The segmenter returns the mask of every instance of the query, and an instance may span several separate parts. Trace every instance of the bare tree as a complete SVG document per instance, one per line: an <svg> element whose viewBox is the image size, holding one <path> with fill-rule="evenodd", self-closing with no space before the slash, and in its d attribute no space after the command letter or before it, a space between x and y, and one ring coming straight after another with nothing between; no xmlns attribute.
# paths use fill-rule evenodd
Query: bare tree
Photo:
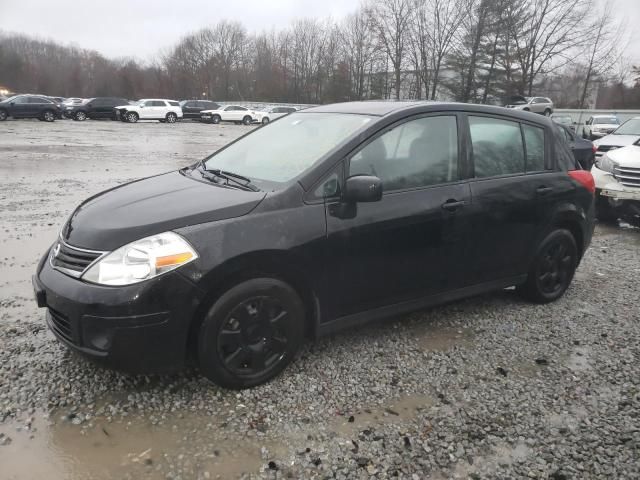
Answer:
<svg viewBox="0 0 640 480"><path fill-rule="evenodd" d="M365 97L365 79L367 75L367 68L371 63L378 51L374 38L374 34L369 16L364 9L359 9L358 11L346 17L342 23L339 32L345 59L349 67L350 91L354 99L361 100Z"/></svg>
<svg viewBox="0 0 640 480"><path fill-rule="evenodd" d="M601 78L612 70L611 69L619 63L625 46L623 40L626 28L624 24L614 20L612 3L607 3L601 11L589 29L588 42L586 50L587 58L586 69L581 96L580 97L579 108L584 109L587 95L593 78Z"/></svg>
<svg viewBox="0 0 640 480"><path fill-rule="evenodd" d="M379 40L388 57L392 64L395 78L395 98L400 100L401 78L402 70L405 58L405 53L412 14L411 12L412 6L410 0L373 0L370 4L368 10L371 21L378 35Z"/></svg>

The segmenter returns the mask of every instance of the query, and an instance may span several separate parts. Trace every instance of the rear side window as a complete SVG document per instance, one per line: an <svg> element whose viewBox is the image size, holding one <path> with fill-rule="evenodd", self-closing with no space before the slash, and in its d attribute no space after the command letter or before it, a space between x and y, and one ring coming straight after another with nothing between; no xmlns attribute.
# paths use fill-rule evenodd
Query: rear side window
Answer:
<svg viewBox="0 0 640 480"><path fill-rule="evenodd" d="M29 103L34 104L49 104L54 103L49 100L42 97L29 97Z"/></svg>
<svg viewBox="0 0 640 480"><path fill-rule="evenodd" d="M169 103L168 101L169 105L174 106L179 106L179 102L175 101L169 101Z"/></svg>
<svg viewBox="0 0 640 480"><path fill-rule="evenodd" d="M545 169L545 145L544 130L541 128L523 124L522 126L523 134L525 139L526 153L526 158L525 171L528 172L541 171Z"/></svg>
<svg viewBox="0 0 640 480"><path fill-rule="evenodd" d="M568 143L563 135L555 129L553 129L554 137L554 148L558 166L559 169L565 171L578 169L577 163Z"/></svg>
<svg viewBox="0 0 640 480"><path fill-rule="evenodd" d="M472 145L475 174L477 178L516 174L525 172L525 158L523 142L519 123L495 118L470 116L469 123Z"/></svg>
<svg viewBox="0 0 640 480"><path fill-rule="evenodd" d="M437 116L420 118L403 123L373 140L351 158L349 171L349 175L368 174L378 176L382 181L385 192L435 185L458 180L458 140L456 116Z"/></svg>

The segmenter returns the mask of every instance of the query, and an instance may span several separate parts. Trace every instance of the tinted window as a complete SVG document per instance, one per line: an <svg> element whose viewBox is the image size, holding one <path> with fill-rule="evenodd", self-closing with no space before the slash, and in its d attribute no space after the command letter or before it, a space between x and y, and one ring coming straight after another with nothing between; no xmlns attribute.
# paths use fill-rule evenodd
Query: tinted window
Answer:
<svg viewBox="0 0 640 480"><path fill-rule="evenodd" d="M107 105L109 103L109 99L104 99L96 98L89 102L94 107Z"/></svg>
<svg viewBox="0 0 640 480"><path fill-rule="evenodd" d="M595 124L607 124L611 125L611 124L615 125L618 124L618 120L614 117L610 117L606 118L601 117L599 118L595 118L594 121Z"/></svg>
<svg viewBox="0 0 640 480"><path fill-rule="evenodd" d="M446 183L458 179L458 147L456 119L453 115L421 118L400 124L371 142L351 158L349 175L368 174L378 176L383 182L383 190L388 191Z"/></svg>
<svg viewBox="0 0 640 480"><path fill-rule="evenodd" d="M521 133L519 123L492 118L470 116L469 118L475 170L475 176L479 178L520 173L525 172L525 160Z"/></svg>
<svg viewBox="0 0 640 480"><path fill-rule="evenodd" d="M169 105L174 106L179 106L179 102L175 101L168 101ZM164 102L159 102L162 104L164 104Z"/></svg>
<svg viewBox="0 0 640 480"><path fill-rule="evenodd" d="M570 149L568 142L566 141L566 137L556 130L554 128L554 144L556 157L559 168L564 171L576 169L576 161Z"/></svg>
<svg viewBox="0 0 640 480"><path fill-rule="evenodd" d="M12 100L13 103L18 104L23 104L30 103L29 99L30 98L25 96L21 96L13 99Z"/></svg>
<svg viewBox="0 0 640 480"><path fill-rule="evenodd" d="M205 109L216 109L219 107L216 103L208 101L201 101L203 102L198 102L201 107Z"/></svg>
<svg viewBox="0 0 640 480"><path fill-rule="evenodd" d="M49 100L42 97L29 97L28 103L35 104L49 104L54 103Z"/></svg>
<svg viewBox="0 0 640 480"><path fill-rule="evenodd" d="M161 107L165 107L166 105L164 101L154 100L156 101L151 101L151 106Z"/></svg>
<svg viewBox="0 0 640 480"><path fill-rule="evenodd" d="M541 128L522 124L522 127L525 140L526 152L526 163L525 168L527 172L537 171L541 171L545 169L544 152L545 152L544 135L544 130Z"/></svg>

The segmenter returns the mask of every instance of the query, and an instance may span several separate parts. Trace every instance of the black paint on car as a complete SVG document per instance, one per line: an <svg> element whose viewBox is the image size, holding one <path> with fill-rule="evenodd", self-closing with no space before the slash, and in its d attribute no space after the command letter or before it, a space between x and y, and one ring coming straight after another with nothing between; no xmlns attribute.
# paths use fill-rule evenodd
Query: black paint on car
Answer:
<svg viewBox="0 0 640 480"><path fill-rule="evenodd" d="M46 320L58 339L71 348L116 367L141 372L175 370L192 361L208 379L229 388L247 388L270 380L289 364L305 338L331 333L340 329L511 286L533 302L551 302L564 294L593 234L593 177L577 165L564 139L549 119L514 110L476 105L414 102L363 102L321 106L294 113L251 132L190 167L122 185L87 199L75 210L38 267L33 281L39 306L47 308Z"/></svg>

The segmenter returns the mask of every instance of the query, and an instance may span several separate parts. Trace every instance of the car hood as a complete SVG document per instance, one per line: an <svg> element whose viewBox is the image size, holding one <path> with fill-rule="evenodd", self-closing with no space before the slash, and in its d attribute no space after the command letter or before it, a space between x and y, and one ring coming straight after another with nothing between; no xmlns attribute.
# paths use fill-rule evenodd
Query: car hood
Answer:
<svg viewBox="0 0 640 480"><path fill-rule="evenodd" d="M93 250L111 251L123 245L147 236L191 225L227 219L247 214L263 200L267 193L240 190L217 185L204 181L199 181L176 171L128 183L100 193L84 201L73 213L63 228L62 237L70 245Z"/></svg>
<svg viewBox="0 0 640 480"><path fill-rule="evenodd" d="M640 168L640 146L631 145L623 148L616 149L611 151L607 152L607 156L615 163L622 167Z"/></svg>
<svg viewBox="0 0 640 480"><path fill-rule="evenodd" d="M618 146L620 147L630 145L637 141L640 137L639 135L618 135L612 134L604 137L598 140L594 141L595 146Z"/></svg>

